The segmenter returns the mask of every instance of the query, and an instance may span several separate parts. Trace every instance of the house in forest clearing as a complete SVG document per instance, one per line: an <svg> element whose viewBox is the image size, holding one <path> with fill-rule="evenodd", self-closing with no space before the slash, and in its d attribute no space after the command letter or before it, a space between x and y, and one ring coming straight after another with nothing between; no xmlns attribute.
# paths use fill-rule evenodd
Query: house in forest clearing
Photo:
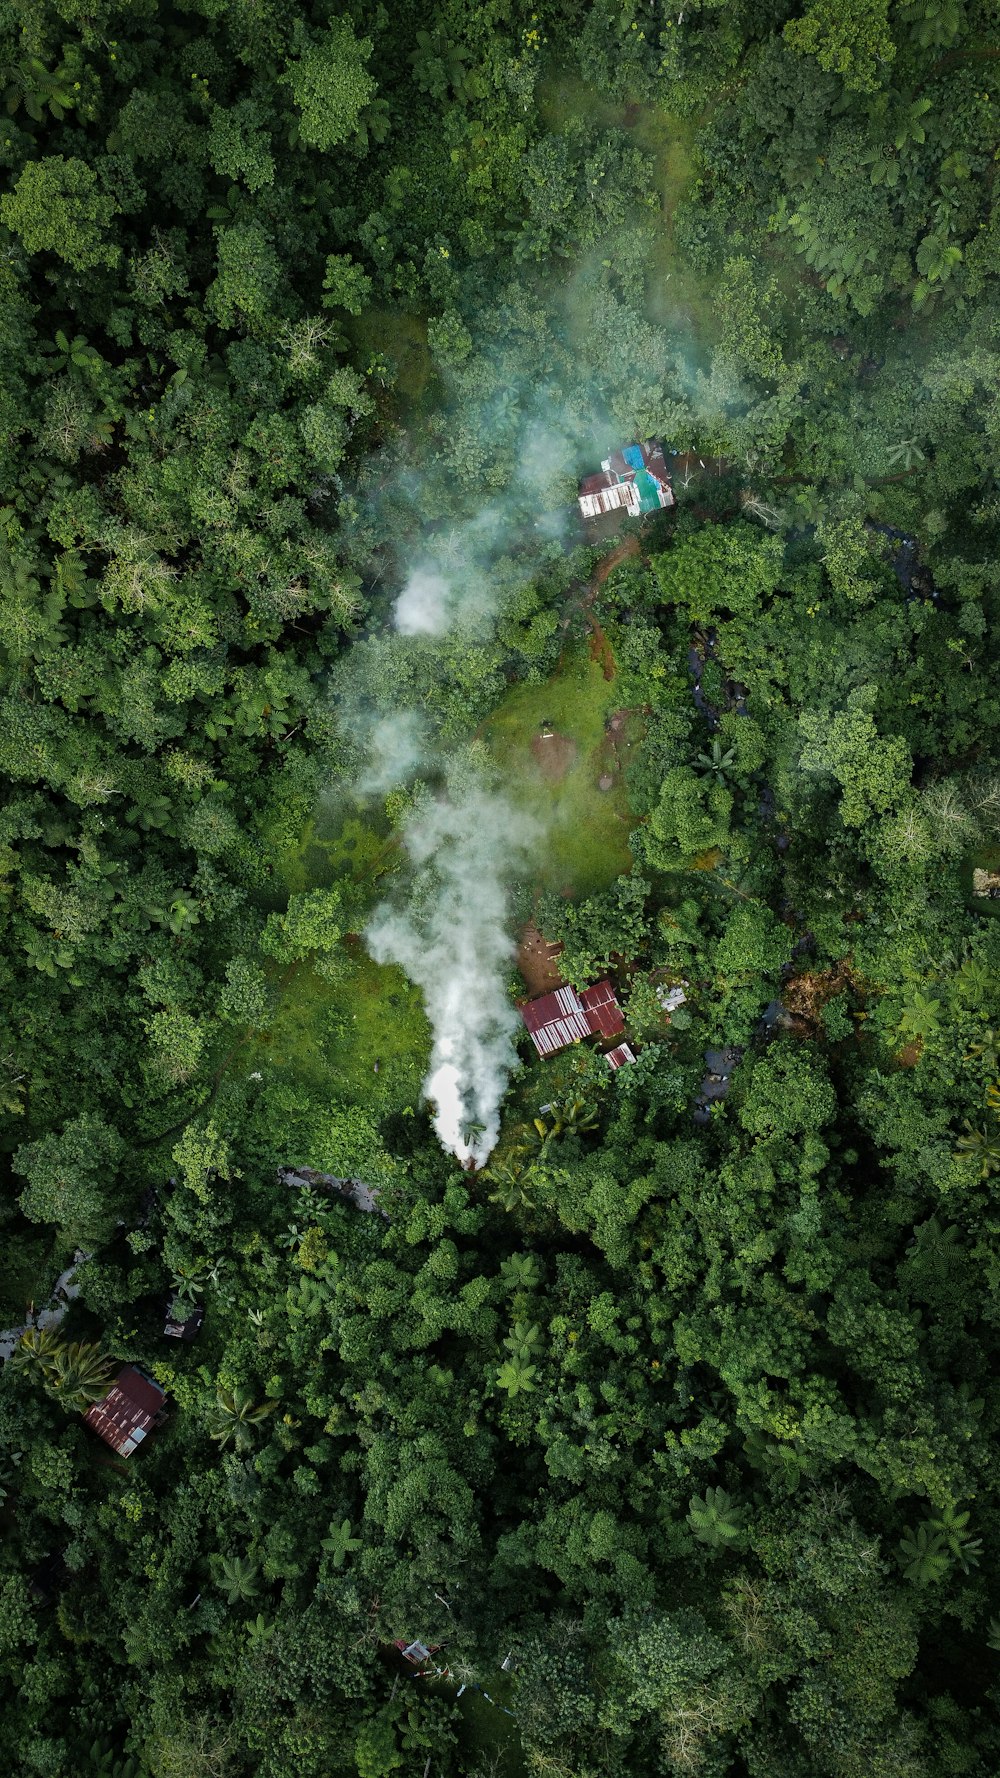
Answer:
<svg viewBox="0 0 1000 1778"><path fill-rule="evenodd" d="M662 445L657 440L625 445L611 454L610 458L602 462L601 471L585 478L579 485L578 503L583 516L590 519L621 508L634 517L674 505L674 498Z"/></svg>
<svg viewBox="0 0 1000 1778"><path fill-rule="evenodd" d="M418 1640L407 1644L405 1638L394 1639L394 1646L411 1665L419 1667L429 1661L434 1653L438 1652L442 1645L427 1645Z"/></svg>
<svg viewBox="0 0 1000 1778"><path fill-rule="evenodd" d="M624 1017L610 982L605 979L579 994L571 987L563 987L523 1005L520 1010L525 1025L539 1054L544 1057L585 1037L594 1035L615 1036L624 1029Z"/></svg>
<svg viewBox="0 0 1000 1778"><path fill-rule="evenodd" d="M205 1318L205 1309L203 1303L186 1303L177 1292L170 1295L167 1303L165 1321L163 1332L164 1336L190 1343L197 1338Z"/></svg>
<svg viewBox="0 0 1000 1778"><path fill-rule="evenodd" d="M129 1457L152 1428L162 1423L165 1416L165 1390L136 1367L130 1365L122 1369L104 1398L87 1409L82 1417L119 1456Z"/></svg>

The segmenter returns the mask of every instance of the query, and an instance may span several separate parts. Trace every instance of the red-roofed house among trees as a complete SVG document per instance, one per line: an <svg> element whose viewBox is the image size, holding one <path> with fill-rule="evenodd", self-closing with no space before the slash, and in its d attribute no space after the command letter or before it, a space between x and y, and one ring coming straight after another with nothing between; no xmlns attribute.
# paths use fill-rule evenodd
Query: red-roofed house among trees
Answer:
<svg viewBox="0 0 1000 1778"><path fill-rule="evenodd" d="M82 1418L121 1456L129 1457L151 1429L162 1422L165 1415L165 1391L134 1366L126 1366L120 1372L105 1397L86 1411Z"/></svg>
<svg viewBox="0 0 1000 1778"><path fill-rule="evenodd" d="M634 517L675 504L662 444L654 440L640 444L632 443L614 451L609 459L602 462L601 471L585 478L579 485L578 501L581 512L586 519L622 508Z"/></svg>
<svg viewBox="0 0 1000 1778"><path fill-rule="evenodd" d="M571 987L563 987L523 1005L519 1010L540 1056L546 1056L585 1037L594 1035L615 1036L624 1029L624 1017L609 981L603 980L579 994Z"/></svg>

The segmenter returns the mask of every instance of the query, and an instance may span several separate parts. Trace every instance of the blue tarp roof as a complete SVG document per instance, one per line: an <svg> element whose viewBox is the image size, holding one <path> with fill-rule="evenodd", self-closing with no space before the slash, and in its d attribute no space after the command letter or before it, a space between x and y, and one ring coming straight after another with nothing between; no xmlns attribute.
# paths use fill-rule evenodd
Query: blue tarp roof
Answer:
<svg viewBox="0 0 1000 1778"><path fill-rule="evenodd" d="M632 444L623 447L622 454L628 464L636 471L643 469L644 465L642 452L640 446L636 444Z"/></svg>

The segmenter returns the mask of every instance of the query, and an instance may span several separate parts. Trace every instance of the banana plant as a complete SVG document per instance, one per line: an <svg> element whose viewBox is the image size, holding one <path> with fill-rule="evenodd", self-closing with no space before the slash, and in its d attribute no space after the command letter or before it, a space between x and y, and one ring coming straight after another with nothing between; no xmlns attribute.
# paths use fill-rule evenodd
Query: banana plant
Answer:
<svg viewBox="0 0 1000 1778"><path fill-rule="evenodd" d="M737 759L735 747L724 748L720 738L716 735L712 740L710 752L701 751L697 754L694 764L694 771L701 773L715 775L720 781L724 780Z"/></svg>
<svg viewBox="0 0 1000 1778"><path fill-rule="evenodd" d="M985 1180L1000 1171L1000 1132L974 1128L967 1118L964 1122L964 1134L959 1137L956 1144L956 1153L975 1159L979 1167L979 1178Z"/></svg>
<svg viewBox="0 0 1000 1778"><path fill-rule="evenodd" d="M905 1578L916 1587L921 1588L937 1584L945 1578L951 1566L951 1558L945 1537L929 1523L924 1521L915 1530L907 1529L898 1546L898 1559Z"/></svg>

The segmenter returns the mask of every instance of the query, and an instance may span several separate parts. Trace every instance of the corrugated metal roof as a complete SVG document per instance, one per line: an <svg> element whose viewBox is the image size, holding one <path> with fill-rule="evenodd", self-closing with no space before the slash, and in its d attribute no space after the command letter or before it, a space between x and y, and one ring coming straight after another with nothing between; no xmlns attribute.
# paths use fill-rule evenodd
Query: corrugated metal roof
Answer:
<svg viewBox="0 0 1000 1778"><path fill-rule="evenodd" d="M573 989L564 987L529 1002L521 1008L522 1017L528 1029L533 1033L543 1026L567 1014L582 1011L582 1001Z"/></svg>
<svg viewBox="0 0 1000 1778"><path fill-rule="evenodd" d="M600 1033L607 1036L615 1035L624 1028L624 1018L609 980L604 980L578 995L572 988L565 987L528 1003L521 1008L522 1018L533 1039L538 1053L545 1056L585 1037Z"/></svg>
<svg viewBox="0 0 1000 1778"><path fill-rule="evenodd" d="M103 1400L87 1409L82 1418L110 1445L122 1455L129 1455L153 1424L164 1402L165 1392L146 1378L134 1367L129 1366L123 1369Z"/></svg>
<svg viewBox="0 0 1000 1778"><path fill-rule="evenodd" d="M620 1067L626 1064L634 1063L636 1058L627 1043L623 1043L606 1054L605 1059L608 1065L613 1071L617 1071Z"/></svg>

